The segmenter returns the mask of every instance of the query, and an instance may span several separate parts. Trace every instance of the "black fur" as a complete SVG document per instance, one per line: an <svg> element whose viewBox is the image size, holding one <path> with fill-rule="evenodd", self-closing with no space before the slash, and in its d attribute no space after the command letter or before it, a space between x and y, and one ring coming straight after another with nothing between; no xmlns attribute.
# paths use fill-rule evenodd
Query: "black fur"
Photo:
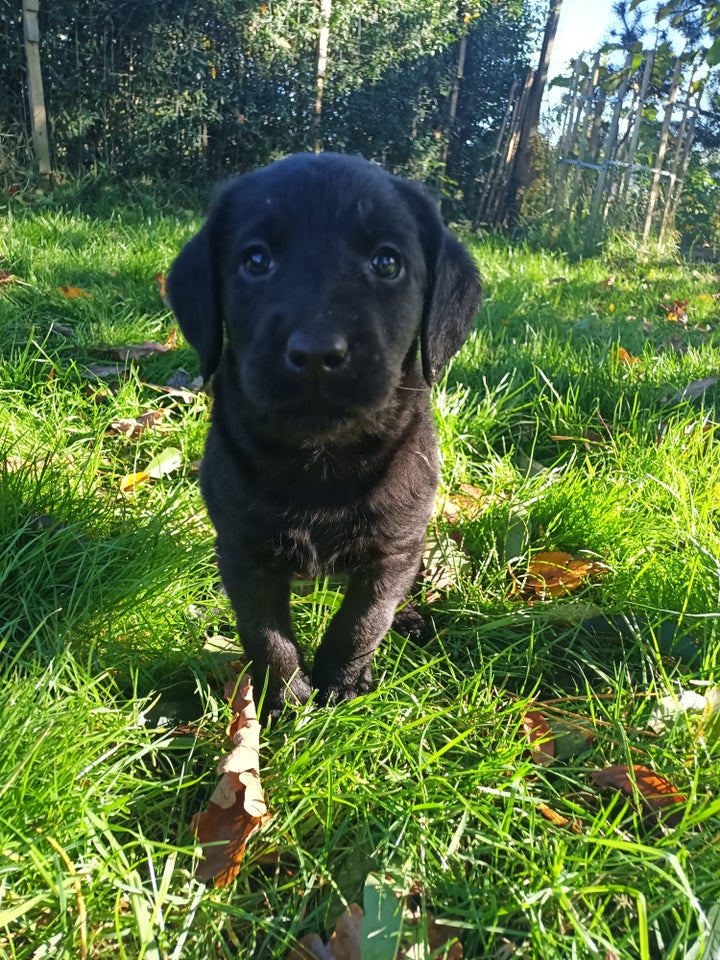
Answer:
<svg viewBox="0 0 720 960"><path fill-rule="evenodd" d="M297 155L230 181L219 195L202 230L180 252L169 276L169 297L186 338L198 351L205 380L215 374L213 415L201 474L202 490L216 531L219 565L258 690L267 682L264 713L277 713L285 700L304 702L316 686L321 702L357 696L372 687L371 659L417 575L438 478L437 449L430 404L430 385L469 334L482 295L477 271L465 250L443 226L434 204L421 189L358 157ZM310 675L298 653L289 611L290 583L297 571L310 576L323 571L347 573L346 596L318 648Z"/></svg>

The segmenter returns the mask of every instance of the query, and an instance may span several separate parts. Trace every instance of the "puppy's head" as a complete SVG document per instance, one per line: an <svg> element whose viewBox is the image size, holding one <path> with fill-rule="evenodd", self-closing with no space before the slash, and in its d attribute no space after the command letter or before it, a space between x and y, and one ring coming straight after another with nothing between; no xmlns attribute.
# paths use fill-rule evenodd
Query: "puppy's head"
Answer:
<svg viewBox="0 0 720 960"><path fill-rule="evenodd" d="M199 354L205 380L215 372L225 349L224 376L234 379L247 408L243 413L309 437L326 434L386 407L409 368L420 359L426 382L432 383L469 333L481 298L478 274L468 254L443 226L435 206L419 187L385 173L380 167L356 157L326 154L294 156L229 182L217 198L201 231L184 247L170 271L168 293L184 335Z"/></svg>

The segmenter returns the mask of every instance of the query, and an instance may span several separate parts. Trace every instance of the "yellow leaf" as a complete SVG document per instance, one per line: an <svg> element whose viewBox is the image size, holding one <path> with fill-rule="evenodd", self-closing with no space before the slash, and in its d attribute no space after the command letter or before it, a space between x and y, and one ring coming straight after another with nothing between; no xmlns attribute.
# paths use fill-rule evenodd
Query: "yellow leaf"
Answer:
<svg viewBox="0 0 720 960"><path fill-rule="evenodd" d="M58 291L67 298L71 299L75 299L83 297L88 299L90 295L85 291L77 287L64 285L59 287L58 286Z"/></svg>
<svg viewBox="0 0 720 960"><path fill-rule="evenodd" d="M136 487L150 479L150 473L147 471L141 471L124 475L120 482L119 488L121 492L130 492L135 491Z"/></svg>

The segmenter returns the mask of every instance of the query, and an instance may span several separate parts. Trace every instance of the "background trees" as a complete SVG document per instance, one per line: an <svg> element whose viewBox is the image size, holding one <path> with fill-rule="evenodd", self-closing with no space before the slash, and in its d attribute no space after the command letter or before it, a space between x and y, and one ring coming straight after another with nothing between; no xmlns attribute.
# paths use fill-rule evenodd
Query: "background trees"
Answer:
<svg viewBox="0 0 720 960"><path fill-rule="evenodd" d="M403 173L434 183L446 195L451 214L468 214L476 196L478 181L490 157L509 89L537 55L538 27L545 5L535 0L306 0L203 0L189 5L185 0L58 0L40 5L41 54L54 169L73 174L106 168L119 176L210 180L263 163L288 152L316 148L357 151ZM29 128L19 0L0 0L0 126L8 133L0 145L0 172L20 174L30 163L27 138ZM463 77L457 76L460 48L464 51ZM324 57L318 55L323 30Z"/></svg>

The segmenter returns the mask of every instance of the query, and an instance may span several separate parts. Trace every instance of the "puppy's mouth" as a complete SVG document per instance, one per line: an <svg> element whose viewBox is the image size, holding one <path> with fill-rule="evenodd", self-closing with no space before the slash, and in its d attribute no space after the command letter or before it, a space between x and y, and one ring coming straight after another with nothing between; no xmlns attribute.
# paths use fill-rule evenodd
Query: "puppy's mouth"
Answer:
<svg viewBox="0 0 720 960"><path fill-rule="evenodd" d="M342 406L326 404L290 403L265 412L261 417L264 430L278 439L301 444L305 441L316 441L352 444L370 435L375 435L383 431L390 410L386 397L380 402L372 405L358 406Z"/></svg>

